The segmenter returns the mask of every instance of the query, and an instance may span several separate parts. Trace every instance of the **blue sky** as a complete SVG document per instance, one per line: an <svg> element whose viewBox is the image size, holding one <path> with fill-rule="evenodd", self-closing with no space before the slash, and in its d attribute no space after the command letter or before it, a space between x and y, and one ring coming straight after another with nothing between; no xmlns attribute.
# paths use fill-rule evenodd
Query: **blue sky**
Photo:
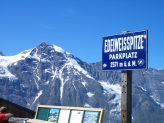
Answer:
<svg viewBox="0 0 164 123"><path fill-rule="evenodd" d="M62 48L66 51L70 53L84 61L89 63L101 61L102 43L102 37L107 35L118 34L126 30L133 31L148 30L149 35L148 46L148 57L149 67L151 67L159 69L164 68L164 42L163 38L164 28L164 1L162 0L95 0L0 0L0 51L9 56L18 54L19 52L36 47L42 42L45 41L58 46Z"/></svg>

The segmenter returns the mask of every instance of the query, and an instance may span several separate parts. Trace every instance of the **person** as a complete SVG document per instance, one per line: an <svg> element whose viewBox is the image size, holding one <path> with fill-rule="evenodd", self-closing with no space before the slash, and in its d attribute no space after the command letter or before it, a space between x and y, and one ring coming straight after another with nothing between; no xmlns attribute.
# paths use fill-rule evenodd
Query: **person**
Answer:
<svg viewBox="0 0 164 123"><path fill-rule="evenodd" d="M6 123L7 122L9 118L13 116L13 114L9 113L7 113L7 108L3 106L0 108L0 123Z"/></svg>

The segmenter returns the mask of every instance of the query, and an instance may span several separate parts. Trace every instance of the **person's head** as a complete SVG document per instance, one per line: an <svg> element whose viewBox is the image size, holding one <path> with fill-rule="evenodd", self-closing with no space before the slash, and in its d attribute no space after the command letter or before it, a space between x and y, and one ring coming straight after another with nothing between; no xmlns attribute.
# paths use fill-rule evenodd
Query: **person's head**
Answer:
<svg viewBox="0 0 164 123"><path fill-rule="evenodd" d="M7 112L7 108L3 106L0 108L0 112L2 113L6 113Z"/></svg>

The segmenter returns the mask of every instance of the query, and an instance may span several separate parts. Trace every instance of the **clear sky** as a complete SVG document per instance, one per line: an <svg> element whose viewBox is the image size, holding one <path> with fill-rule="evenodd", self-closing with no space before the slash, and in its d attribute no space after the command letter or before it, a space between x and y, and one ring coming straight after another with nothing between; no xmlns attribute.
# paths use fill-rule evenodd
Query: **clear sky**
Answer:
<svg viewBox="0 0 164 123"><path fill-rule="evenodd" d="M0 51L8 56L15 55L22 51L33 48L37 46L42 42L45 41L58 46L69 52L75 56L88 63L96 62L101 61L102 53L102 37L107 35L118 34L125 30L132 31L148 30L149 35L148 48L148 57L149 67L160 69L164 67L164 1L162 0L0 0Z"/></svg>

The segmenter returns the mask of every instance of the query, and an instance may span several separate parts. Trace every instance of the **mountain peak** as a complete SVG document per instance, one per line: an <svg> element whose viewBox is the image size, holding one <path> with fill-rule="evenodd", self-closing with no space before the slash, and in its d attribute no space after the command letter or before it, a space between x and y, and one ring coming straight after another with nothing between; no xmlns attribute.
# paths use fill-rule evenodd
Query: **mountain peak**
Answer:
<svg viewBox="0 0 164 123"><path fill-rule="evenodd" d="M57 52L63 53L66 54L71 54L67 52L60 47L49 43L44 41L45 42L43 42L37 47L44 48L48 48L53 49Z"/></svg>
<svg viewBox="0 0 164 123"><path fill-rule="evenodd" d="M0 56L6 56L1 52L0 52Z"/></svg>
<svg viewBox="0 0 164 123"><path fill-rule="evenodd" d="M49 43L45 41L44 41L38 46L46 46L53 45Z"/></svg>

